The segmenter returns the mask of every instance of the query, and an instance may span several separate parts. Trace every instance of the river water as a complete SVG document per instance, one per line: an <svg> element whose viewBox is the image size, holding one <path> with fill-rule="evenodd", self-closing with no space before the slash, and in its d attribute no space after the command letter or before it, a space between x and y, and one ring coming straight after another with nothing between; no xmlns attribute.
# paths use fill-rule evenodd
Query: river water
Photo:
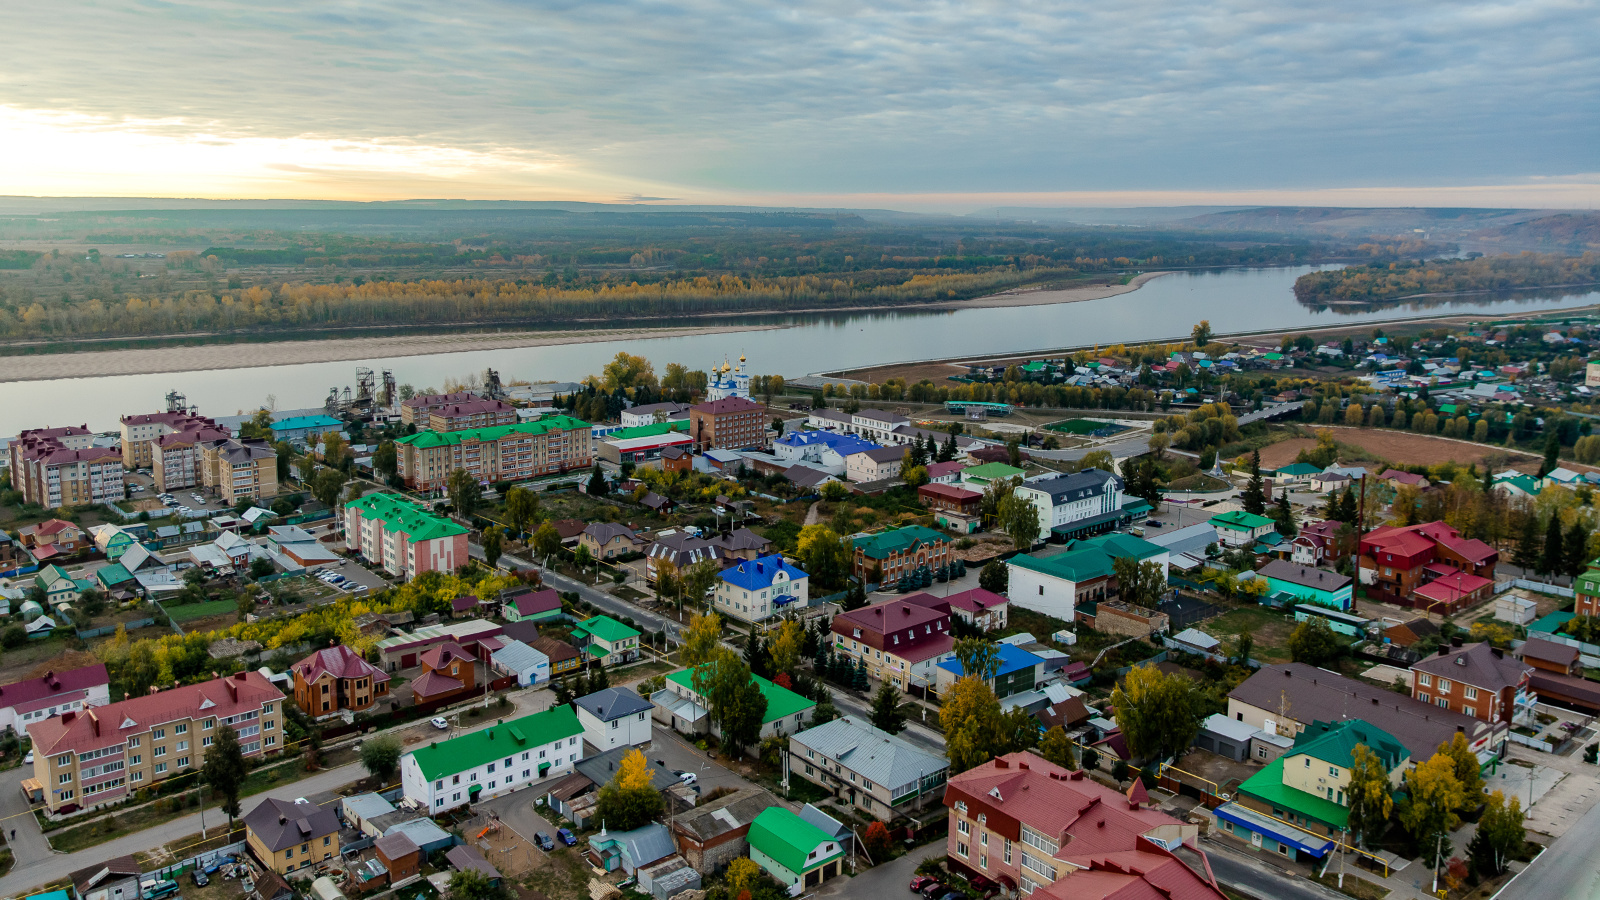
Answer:
<svg viewBox="0 0 1600 900"><path fill-rule="evenodd" d="M1022 307L772 317L738 322L784 325L776 330L615 341L282 366L0 384L0 436L28 428L86 424L97 431L115 428L119 415L159 410L169 389L181 392L206 415L224 416L259 407L270 393L283 409L319 406L331 387L353 385L357 366L393 370L398 382L422 388L494 367L505 380L577 381L623 350L649 358L659 371L670 361L701 369L745 354L751 373L793 376L877 364L1187 337L1194 323L1206 318L1217 333L1333 326L1450 313L1474 315L1538 312L1600 303L1600 290L1541 297L1464 297L1397 304L1373 311L1315 311L1294 300L1292 283L1311 266L1175 274L1153 279L1135 291L1097 300Z"/></svg>

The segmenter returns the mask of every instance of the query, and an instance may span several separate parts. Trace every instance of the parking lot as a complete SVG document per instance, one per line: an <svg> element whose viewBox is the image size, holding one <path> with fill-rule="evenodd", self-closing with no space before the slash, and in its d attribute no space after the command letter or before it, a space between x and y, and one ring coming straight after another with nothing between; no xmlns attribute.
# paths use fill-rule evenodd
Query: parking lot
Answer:
<svg viewBox="0 0 1600 900"><path fill-rule="evenodd" d="M358 595L362 595L389 587L390 583L380 575L352 560L341 560L313 567L312 571L321 570L327 574L339 576L345 580L343 584L337 584L342 590Z"/></svg>

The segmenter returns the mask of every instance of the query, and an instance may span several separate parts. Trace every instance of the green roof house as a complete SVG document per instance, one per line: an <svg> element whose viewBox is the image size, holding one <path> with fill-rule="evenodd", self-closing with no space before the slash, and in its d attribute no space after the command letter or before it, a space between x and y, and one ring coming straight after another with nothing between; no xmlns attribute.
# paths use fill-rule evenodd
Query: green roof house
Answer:
<svg viewBox="0 0 1600 900"><path fill-rule="evenodd" d="M1247 547L1255 543L1257 539L1275 530L1276 523L1272 519L1240 510L1214 515L1210 520L1210 524L1215 528L1222 543L1229 547Z"/></svg>
<svg viewBox="0 0 1600 900"><path fill-rule="evenodd" d="M990 481L1024 477L1024 470L1005 464L996 462L993 462L967 468L961 471L962 484L975 485L980 489L987 486Z"/></svg>
<svg viewBox="0 0 1600 900"><path fill-rule="evenodd" d="M750 857L779 882L792 888L798 884L804 890L812 888L840 873L844 852L837 840L784 807L769 807L756 816L749 829Z"/></svg>
<svg viewBox="0 0 1600 900"><path fill-rule="evenodd" d="M1347 792L1356 747L1363 745L1376 754L1388 772L1391 784L1397 790L1411 755L1404 745L1389 733L1360 719L1350 719L1338 722L1317 721L1296 737L1292 749L1239 785L1237 804L1291 823L1315 835L1334 836L1347 827L1350 799ZM1245 836L1236 822L1233 832L1236 836Z"/></svg>
<svg viewBox="0 0 1600 900"><path fill-rule="evenodd" d="M99 588L109 593L122 589L134 587L134 577L119 563L113 563L99 569L95 574L95 579Z"/></svg>
<svg viewBox="0 0 1600 900"><path fill-rule="evenodd" d="M1493 481L1493 489L1514 498L1519 496L1536 497L1541 491L1539 480L1525 473L1509 472L1496 475Z"/></svg>
<svg viewBox="0 0 1600 900"><path fill-rule="evenodd" d="M1075 620L1077 604L1115 600L1119 597L1113 583L1115 558L1128 558L1158 562L1166 572L1169 555L1166 549L1143 539L1120 533L1110 533L1069 543L1064 552L1046 556L1017 555L1008 561L1009 599L1019 606L1070 622Z"/></svg>
<svg viewBox="0 0 1600 900"><path fill-rule="evenodd" d="M602 662L610 666L639 658L639 632L606 615L597 615L574 626L571 632L572 642L586 660Z"/></svg>
<svg viewBox="0 0 1600 900"><path fill-rule="evenodd" d="M1273 474L1274 481L1281 484L1299 483L1308 480L1313 476L1321 474L1322 470L1318 467L1309 463L1294 463L1276 469Z"/></svg>
<svg viewBox="0 0 1600 900"><path fill-rule="evenodd" d="M499 796L554 776L569 775L583 755L582 726L572 705L559 705L549 710L509 721L501 720L488 727L451 739L436 741L402 756L400 768L403 796L435 815L480 800Z"/></svg>
<svg viewBox="0 0 1600 900"><path fill-rule="evenodd" d="M904 576L914 574L925 567L931 572L953 563L953 542L948 534L922 526L913 525L853 538L852 574L865 579L871 577L875 571L879 583L887 584Z"/></svg>
<svg viewBox="0 0 1600 900"><path fill-rule="evenodd" d="M715 663L705 663L694 669L685 669L666 675L666 687L649 698L657 709L657 721L671 718L667 723L680 732L694 734L712 733L720 738L720 730L710 719L706 702L694 685L694 672L710 667ZM800 732L810 719L816 703L753 673L750 677L767 702L760 738ZM759 748L751 747L746 752L756 753Z"/></svg>
<svg viewBox="0 0 1600 900"><path fill-rule="evenodd" d="M80 594L78 585L59 565L48 565L35 574L34 584L46 594L46 605L51 608L64 603L70 603L77 600Z"/></svg>

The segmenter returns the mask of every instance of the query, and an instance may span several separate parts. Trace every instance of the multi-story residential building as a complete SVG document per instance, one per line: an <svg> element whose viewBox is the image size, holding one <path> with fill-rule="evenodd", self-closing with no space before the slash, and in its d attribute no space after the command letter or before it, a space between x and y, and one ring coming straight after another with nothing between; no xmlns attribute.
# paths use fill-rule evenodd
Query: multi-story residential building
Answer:
<svg viewBox="0 0 1600 900"><path fill-rule="evenodd" d="M468 530L457 522L429 512L418 504L395 494L374 493L344 505L346 544L364 559L380 566L389 574L409 580L424 572L437 570L449 572L468 560Z"/></svg>
<svg viewBox="0 0 1600 900"><path fill-rule="evenodd" d="M1105 900L1126 897L1159 897L1192 900L1224 900L1198 844L1198 826L1181 822L1093 780L1081 771L1069 771L1024 751L998 757L950 778L943 801L949 809L948 864L953 870L1016 886L1019 895L1049 900ZM1193 869L1174 851L1182 844L1197 861Z"/></svg>
<svg viewBox="0 0 1600 900"><path fill-rule="evenodd" d="M882 481L898 477L909 448L898 446L874 447L853 452L845 458L845 475L852 481L859 484Z"/></svg>
<svg viewBox="0 0 1600 900"><path fill-rule="evenodd" d="M1393 788L1399 790L1403 774L1411 759L1410 751L1391 734L1358 718L1335 722L1317 721L1295 738L1292 748L1240 784L1234 801L1216 809L1219 828L1255 848L1294 860L1304 855L1319 860L1335 847L1331 839L1346 831L1351 800L1348 791L1356 746L1364 746L1375 755L1388 773Z"/></svg>
<svg viewBox="0 0 1600 900"><path fill-rule="evenodd" d="M696 446L699 450L714 449L735 450L764 448L766 430L765 407L744 397L730 396L722 399L694 405L689 411L690 433L694 438Z"/></svg>
<svg viewBox="0 0 1600 900"><path fill-rule="evenodd" d="M294 696L298 708L317 719L347 711L354 713L367 710L380 699L388 696L389 675L346 646L339 645L315 652L292 666Z"/></svg>
<svg viewBox="0 0 1600 900"><path fill-rule="evenodd" d="M157 490L164 492L203 485L202 444L229 439L230 435L227 429L208 425L201 425L180 431L161 433L149 443L150 465Z"/></svg>
<svg viewBox="0 0 1600 900"><path fill-rule="evenodd" d="M246 829L246 844L258 860L281 876L338 858L341 852L339 819L333 805L319 806L301 798L293 801L267 798L242 818Z"/></svg>
<svg viewBox="0 0 1600 900"><path fill-rule="evenodd" d="M248 671L37 721L26 727L34 747L34 776L42 787L46 806L52 815L92 808L116 800L177 774L198 769L220 726L233 727L246 758L282 750L281 705L285 696L258 672Z"/></svg>
<svg viewBox="0 0 1600 900"><path fill-rule="evenodd" d="M1440 647L1438 654L1415 664L1411 668L1412 696L1419 701L1486 722L1509 724L1520 709L1531 707L1535 700L1529 688L1532 667L1486 642L1458 647Z"/></svg>
<svg viewBox="0 0 1600 900"><path fill-rule="evenodd" d="M437 741L404 755L400 762L403 797L434 814L499 796L572 773L576 762L583 758L582 727L572 706L560 704L547 711L496 724L453 739Z"/></svg>
<svg viewBox="0 0 1600 900"><path fill-rule="evenodd" d="M466 392L455 392L446 394L420 395L401 402L400 407L401 420L403 424L416 425L420 429L426 426L428 412L434 408L456 403L464 403L481 399L477 394Z"/></svg>
<svg viewBox="0 0 1600 900"><path fill-rule="evenodd" d="M859 663L865 662L869 676L886 681L904 690L932 687L935 681L935 666L953 656L953 639L950 628L948 604L921 602L938 599L926 594L917 594L838 614L831 622L835 654Z"/></svg>
<svg viewBox="0 0 1600 900"><path fill-rule="evenodd" d="M1498 551L1482 541L1463 538L1456 529L1442 522L1432 522L1409 526L1386 526L1374 529L1362 536L1358 545L1357 579L1372 592L1398 599L1410 599L1417 608L1446 615L1487 597L1492 589Z"/></svg>
<svg viewBox="0 0 1600 900"><path fill-rule="evenodd" d="M616 748L648 745L652 740L651 703L631 689L609 688L577 698L574 702L578 718L584 729L584 740L602 753Z"/></svg>
<svg viewBox="0 0 1600 900"><path fill-rule="evenodd" d="M226 429L220 428L212 419L179 409L158 413L123 416L120 420L120 437L122 458L125 468L131 469L151 467L153 462L153 447L155 440L162 436L203 429L219 430L226 434Z"/></svg>
<svg viewBox="0 0 1600 900"><path fill-rule="evenodd" d="M518 414L515 407L501 400L475 399L474 400L453 402L431 407L427 410L426 428L431 431L444 432L494 427L518 423Z"/></svg>
<svg viewBox="0 0 1600 900"><path fill-rule="evenodd" d="M272 444L264 439L239 439L227 438L200 442L201 481L207 491L231 506L243 497L258 500L275 498L278 494L277 453Z"/></svg>
<svg viewBox="0 0 1600 900"><path fill-rule="evenodd" d="M947 534L922 526L913 525L857 537L852 540L852 574L865 580L886 583L917 572L925 567L933 572L954 562L953 542Z"/></svg>
<svg viewBox="0 0 1600 900"><path fill-rule="evenodd" d="M34 503L48 509L106 503L124 499L122 455L116 448L94 446L94 434L83 426L23 431L9 446L12 487L21 493L25 503Z"/></svg>
<svg viewBox="0 0 1600 900"><path fill-rule="evenodd" d="M572 627L571 636L574 646L591 660L601 662L607 665L616 665L639 658L639 639L641 633L606 615L597 615Z"/></svg>
<svg viewBox="0 0 1600 900"><path fill-rule="evenodd" d="M60 672L47 671L44 675L5 685L0 691L0 731L11 729L19 735L25 734L29 725L67 712L81 711L90 707L105 706L109 701L109 678L104 664L98 664Z"/></svg>
<svg viewBox="0 0 1600 900"><path fill-rule="evenodd" d="M1008 598L981 588L974 588L945 597L952 615L983 631L1001 630L1007 627L1009 604Z"/></svg>
<svg viewBox="0 0 1600 900"><path fill-rule="evenodd" d="M1019 555L1008 561L1008 598L1022 607L1070 622L1074 620L1078 604L1118 599L1120 594L1115 578L1114 559L1128 558L1157 563L1166 571L1170 555L1167 549L1131 535L1112 533L1074 542L1065 552L1043 557Z"/></svg>
<svg viewBox="0 0 1600 900"><path fill-rule="evenodd" d="M853 716L845 716L790 736L790 772L830 791L840 801L853 807L867 818L889 820L941 801L949 765L944 757L919 748L904 739L874 727L870 722Z"/></svg>
<svg viewBox="0 0 1600 900"><path fill-rule="evenodd" d="M910 421L907 417L877 409L862 409L850 415L850 428L855 433L881 444L903 444L908 442L895 434L896 429L909 425Z"/></svg>
<svg viewBox="0 0 1600 900"><path fill-rule="evenodd" d="M721 613L747 623L763 621L793 605L798 609L807 605L809 576L803 571L787 563L781 555L774 554L751 560L741 560L721 572L715 585L714 606Z"/></svg>
<svg viewBox="0 0 1600 900"><path fill-rule="evenodd" d="M1026 480L1015 488L1015 494L1031 503L1037 510L1041 534L1053 534L1060 540L1112 529L1125 522L1129 517L1124 511L1123 481L1117 475L1090 467L1074 474L1053 474Z"/></svg>
<svg viewBox="0 0 1600 900"><path fill-rule="evenodd" d="M482 483L528 479L592 466L593 458L590 424L571 417L558 415L531 422L451 432L422 431L396 440L398 472L410 489L424 491L444 489L452 472L461 468Z"/></svg>

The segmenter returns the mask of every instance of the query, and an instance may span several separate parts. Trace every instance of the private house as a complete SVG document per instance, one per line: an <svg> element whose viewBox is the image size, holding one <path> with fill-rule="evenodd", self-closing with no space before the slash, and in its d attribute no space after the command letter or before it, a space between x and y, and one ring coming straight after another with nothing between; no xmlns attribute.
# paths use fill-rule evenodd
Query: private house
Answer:
<svg viewBox="0 0 1600 900"><path fill-rule="evenodd" d="M784 807L776 806L762 811L752 823L747 836L751 858L778 882L796 891L814 888L828 879L840 875L844 854L843 846L835 839Z"/></svg>
<svg viewBox="0 0 1600 900"><path fill-rule="evenodd" d="M716 664L706 663L693 670L685 669L667 675L665 688L651 696L655 716L659 722L683 733L693 735L709 733L721 738L721 731L710 719L707 703L694 685L694 672ZM779 686L764 678L752 674L751 678L767 700L767 708L759 735L761 739L798 732L803 729L815 707L814 702L794 692ZM745 748L751 754L759 752L759 747Z"/></svg>
<svg viewBox="0 0 1600 900"><path fill-rule="evenodd" d="M1262 599L1274 606L1282 606L1294 603L1309 603L1346 611L1352 607L1353 579L1328 570L1302 566L1280 559L1273 559L1256 572L1258 576L1266 579L1269 594Z"/></svg>
<svg viewBox="0 0 1600 900"><path fill-rule="evenodd" d="M975 588L946 596L952 615L984 631L1003 630L1007 624L1009 604L1008 598L980 588Z"/></svg>
<svg viewBox="0 0 1600 900"><path fill-rule="evenodd" d="M787 563L781 555L774 554L753 560L742 560L719 573L714 592L714 607L718 612L748 624L764 621L788 608L802 608L807 605L809 577L805 572Z"/></svg>
<svg viewBox="0 0 1600 900"><path fill-rule="evenodd" d="M831 792L837 800L858 810L864 818L888 821L941 801L949 764L943 756L919 748L904 739L877 728L859 717L845 716L790 736L790 772Z"/></svg>
<svg viewBox="0 0 1600 900"><path fill-rule="evenodd" d="M423 672L410 683L416 705L438 706L472 695L477 687L477 658L457 643L448 641L433 646L422 652L420 662Z"/></svg>
<svg viewBox="0 0 1600 900"><path fill-rule="evenodd" d="M420 874L422 855L420 848L402 831L376 838L374 845L376 858L388 874L388 880L391 885L400 883Z"/></svg>
<svg viewBox="0 0 1600 900"><path fill-rule="evenodd" d="M1585 571L1576 578L1573 583L1575 602L1573 613L1577 616L1593 616L1600 615L1600 558L1589 562Z"/></svg>
<svg viewBox="0 0 1600 900"><path fill-rule="evenodd" d="M1483 761L1499 750L1509 729L1505 724L1488 722L1305 664L1268 664L1228 693L1228 716L1257 730L1292 739L1318 721L1335 722L1356 717L1383 730L1405 746L1413 759L1429 759L1440 744L1449 742L1458 730L1465 735L1470 747ZM1272 755L1266 747L1252 745L1256 760L1264 761Z"/></svg>
<svg viewBox="0 0 1600 900"><path fill-rule="evenodd" d="M139 900L142 895L140 881L141 867L134 856L128 855L98 863L72 873L69 878L72 884L74 900Z"/></svg>
<svg viewBox="0 0 1600 900"><path fill-rule="evenodd" d="M610 560L637 552L646 542L631 529L619 523L596 522L588 524L579 538L579 546L586 548L592 558L600 560Z"/></svg>
<svg viewBox="0 0 1600 900"><path fill-rule="evenodd" d="M912 525L853 538L852 574L868 583L888 583L923 570L934 572L954 562L953 542L947 534L922 526Z"/></svg>
<svg viewBox="0 0 1600 900"><path fill-rule="evenodd" d="M1238 510L1213 516L1209 522L1216 530L1221 543L1228 547L1250 547L1267 534L1274 533L1276 524L1272 519Z"/></svg>
<svg viewBox="0 0 1600 900"><path fill-rule="evenodd" d="M961 480L961 473L969 464L963 460L952 459L951 461L930 463L927 467L931 484L959 484Z"/></svg>
<svg viewBox="0 0 1600 900"><path fill-rule="evenodd" d="M530 647L542 653L549 661L551 677L561 677L582 667L583 655L575 648L568 644L548 636L540 636L531 641L527 642Z"/></svg>
<svg viewBox="0 0 1600 900"><path fill-rule="evenodd" d="M548 682L551 675L549 657L520 640L507 640L500 649L493 651L490 661L494 670L502 674L515 677L519 686L527 687Z"/></svg>
<svg viewBox="0 0 1600 900"><path fill-rule="evenodd" d="M1425 638L1436 637L1439 633L1439 627L1430 620L1420 618L1386 627L1383 632L1384 643L1391 643L1408 649Z"/></svg>
<svg viewBox="0 0 1600 900"><path fill-rule="evenodd" d="M1075 620L1077 605L1118 599L1119 594L1115 580L1113 559L1131 558L1160 564L1166 572L1169 554L1165 548L1130 535L1112 533L1070 543L1065 551L1046 556L1017 555L1007 562L1009 579L1008 597L1022 607L1070 622Z"/></svg>
<svg viewBox="0 0 1600 900"><path fill-rule="evenodd" d="M1321 474L1321 469L1309 463L1293 463L1279 468L1271 473L1275 485L1290 485L1307 484L1315 476Z"/></svg>
<svg viewBox="0 0 1600 900"><path fill-rule="evenodd" d="M47 607L54 608L63 604L70 604L78 599L82 589L79 584L66 573L59 565L47 565L34 575L33 582L34 586L44 593Z"/></svg>
<svg viewBox="0 0 1600 900"><path fill-rule="evenodd" d="M830 431L797 430L788 432L774 442L772 452L776 458L794 465L805 465L812 469L834 476L845 476L848 456L863 451L877 449L878 445L854 435Z"/></svg>
<svg viewBox="0 0 1600 900"><path fill-rule="evenodd" d="M495 797L550 779L570 774L584 753L581 738L583 729L572 706L558 705L547 711L507 721L448 740L436 741L402 756L400 768L403 796L433 814Z"/></svg>
<svg viewBox="0 0 1600 900"><path fill-rule="evenodd" d="M1303 566L1319 566L1326 562L1336 562L1341 556L1338 537L1345 524L1335 520L1326 520L1302 526L1296 536L1290 543L1290 562Z"/></svg>
<svg viewBox="0 0 1600 900"><path fill-rule="evenodd" d="M946 483L929 483L918 488L918 496L931 510L952 512L964 517L976 517L983 496L981 492Z"/></svg>
<svg viewBox="0 0 1600 900"><path fill-rule="evenodd" d="M42 562L69 558L88 548L83 533L75 524L59 519L49 519L35 525L23 526L18 531L18 539L37 561Z"/></svg>
<svg viewBox="0 0 1600 900"><path fill-rule="evenodd" d="M925 592L838 614L831 622L835 654L859 664L865 663L869 676L908 691L913 687L931 688L936 680L935 666L952 656L954 641L950 631L950 606Z"/></svg>
<svg viewBox="0 0 1600 900"><path fill-rule="evenodd" d="M1335 847L1332 839L1347 829L1350 801L1348 791L1356 746L1364 746L1378 756L1397 791L1412 754L1398 739L1359 718L1335 722L1317 721L1296 737L1291 748L1240 784L1235 801L1215 810L1220 829L1257 849L1295 860L1303 854L1319 860Z"/></svg>
<svg viewBox="0 0 1600 900"><path fill-rule="evenodd" d="M1430 485L1426 477L1419 475L1390 468L1384 471L1377 477L1380 481L1388 484L1391 488L1398 490L1403 487L1410 487L1419 490L1426 490Z"/></svg>
<svg viewBox="0 0 1600 900"><path fill-rule="evenodd" d="M1383 597L1435 613L1447 615L1486 598L1492 590L1498 551L1479 540L1462 538L1457 530L1441 521L1409 526L1385 526L1374 529L1360 538L1357 575L1364 586Z"/></svg>
<svg viewBox="0 0 1600 900"><path fill-rule="evenodd" d="M523 588L514 588L502 591L500 596L502 617L509 623L528 621L533 622L544 622L554 620L562 615L562 606L558 592L553 589L534 590Z"/></svg>
<svg viewBox="0 0 1600 900"><path fill-rule="evenodd" d="M374 493L344 504L346 544L365 560L393 576L408 580L428 571L450 572L468 560L468 530L459 523L429 511L419 504L395 494Z"/></svg>
<svg viewBox="0 0 1600 900"><path fill-rule="evenodd" d="M77 711L70 711L25 726L34 746L34 777L44 788L46 806L53 815L124 799L131 792L198 767L220 724L234 727L246 759L282 749L279 724L283 694L258 672L243 672L206 681Z"/></svg>
<svg viewBox="0 0 1600 900"><path fill-rule="evenodd" d="M1462 647L1441 647L1439 653L1411 666L1412 696L1420 702L1487 722L1509 725L1516 714L1532 706L1536 699L1529 690L1529 679L1534 668L1484 641Z"/></svg>
<svg viewBox="0 0 1600 900"><path fill-rule="evenodd" d="M689 405L672 402L661 402L652 404L637 405L622 411L620 415L620 424L625 428L672 422L687 422Z"/></svg>
<svg viewBox="0 0 1600 900"><path fill-rule="evenodd" d="M991 462L964 468L960 474L961 483L980 491L985 490L990 482L996 480L1005 480L1022 479L1026 474L1024 470L1002 463ZM1041 525L1047 520L1041 518Z"/></svg>
<svg viewBox="0 0 1600 900"><path fill-rule="evenodd" d="M379 666L388 672L416 667L423 652L432 647L452 641L464 647L479 648L483 640L503 634L503 627L488 621L473 619L419 627L409 633L400 633L379 641L376 646L379 656ZM483 650L477 654L481 658L487 658L491 650Z"/></svg>
<svg viewBox="0 0 1600 900"><path fill-rule="evenodd" d="M338 645L314 653L291 666L294 695L298 708L315 718L323 718L347 711L354 713L367 710L380 699L388 696L389 675L367 661L347 646Z"/></svg>
<svg viewBox="0 0 1600 900"><path fill-rule="evenodd" d="M1015 495L1031 503L1037 510L1041 534L1051 535L1059 541L1110 530L1127 521L1129 517L1124 511L1123 480L1115 475L1093 467L1073 474L1043 476L1026 480L1015 488Z"/></svg>
<svg viewBox="0 0 1600 900"><path fill-rule="evenodd" d="M574 702L578 718L583 727L584 740L598 752L650 744L652 737L652 704L634 691L622 688L609 688L578 698Z"/></svg>
<svg viewBox="0 0 1600 900"><path fill-rule="evenodd" d="M600 868L606 872L620 871L637 878L652 864L671 857L675 852L670 832L663 824L653 822L629 831L603 831L589 837L589 856L599 860Z"/></svg>
<svg viewBox="0 0 1600 900"><path fill-rule="evenodd" d="M1034 690L1042 679L1044 660L1037 656L1012 644L1002 643L994 645L997 652L997 665L993 675L984 679L994 691L996 697L1003 700L1013 695ZM959 679L967 675L960 659L950 658L937 664L937 691L942 694Z"/></svg>
<svg viewBox="0 0 1600 900"><path fill-rule="evenodd" d="M694 439L696 448L702 451L713 449L735 450L764 448L766 431L765 407L744 397L730 396L692 406L689 411L690 433Z"/></svg>
<svg viewBox="0 0 1600 900"><path fill-rule="evenodd" d="M1120 900L1124 898L1167 898L1187 900L1224 900L1198 842L1198 828L1138 802L1139 787L1131 797L1096 782L1080 771L1068 771L1026 751L1004 755L950 778L944 801L949 810L948 866L966 875L982 875L1000 884L1004 890L1044 900ZM1183 847L1194 868L1173 852Z"/></svg>
<svg viewBox="0 0 1600 900"><path fill-rule="evenodd" d="M109 704L109 678L104 664L98 663L93 665L60 672L47 671L44 675L4 685L0 692L0 732L10 729L22 737L31 724L68 712L80 712L90 707L100 707Z"/></svg>
<svg viewBox="0 0 1600 900"><path fill-rule="evenodd" d="M589 659L613 666L639 658L639 638L641 633L605 615L598 615L575 625L570 633L576 648Z"/></svg>
<svg viewBox="0 0 1600 900"><path fill-rule="evenodd" d="M719 799L701 803L688 811L673 816L670 823L676 845L686 860L696 871L707 875L724 867L734 859L748 854L748 832L755 818L765 809L782 805L770 792L757 788L745 788Z"/></svg>
<svg viewBox="0 0 1600 900"><path fill-rule="evenodd" d="M740 560L752 560L769 555L766 550L772 542L768 539L747 528L742 527L709 540L721 560L728 564Z"/></svg>
<svg viewBox="0 0 1600 900"><path fill-rule="evenodd" d="M874 447L867 449L861 449L851 453L845 459L845 475L850 481L860 484L883 481L899 477L902 464L907 455L908 447L897 445L886 447Z"/></svg>
<svg viewBox="0 0 1600 900"><path fill-rule="evenodd" d="M94 545L108 561L115 562L125 551L138 542L134 535L117 525L108 523L89 528Z"/></svg>
<svg viewBox="0 0 1600 900"><path fill-rule="evenodd" d="M291 801L267 798L243 817L246 833L246 844L258 861L279 875L287 875L339 857L341 850L339 818L332 806L319 806L302 799Z"/></svg>
<svg viewBox="0 0 1600 900"><path fill-rule="evenodd" d="M1536 671L1530 674L1536 675L1547 672L1578 677L1582 677L1583 671L1579 649L1575 646L1546 639L1537 635L1530 635L1528 640L1517 652L1517 657Z"/></svg>
<svg viewBox="0 0 1600 900"><path fill-rule="evenodd" d="M672 529L658 533L646 552L646 578L648 583L654 584L661 566L670 565L674 571L681 573L702 561L718 559L718 550L712 543L687 530Z"/></svg>

